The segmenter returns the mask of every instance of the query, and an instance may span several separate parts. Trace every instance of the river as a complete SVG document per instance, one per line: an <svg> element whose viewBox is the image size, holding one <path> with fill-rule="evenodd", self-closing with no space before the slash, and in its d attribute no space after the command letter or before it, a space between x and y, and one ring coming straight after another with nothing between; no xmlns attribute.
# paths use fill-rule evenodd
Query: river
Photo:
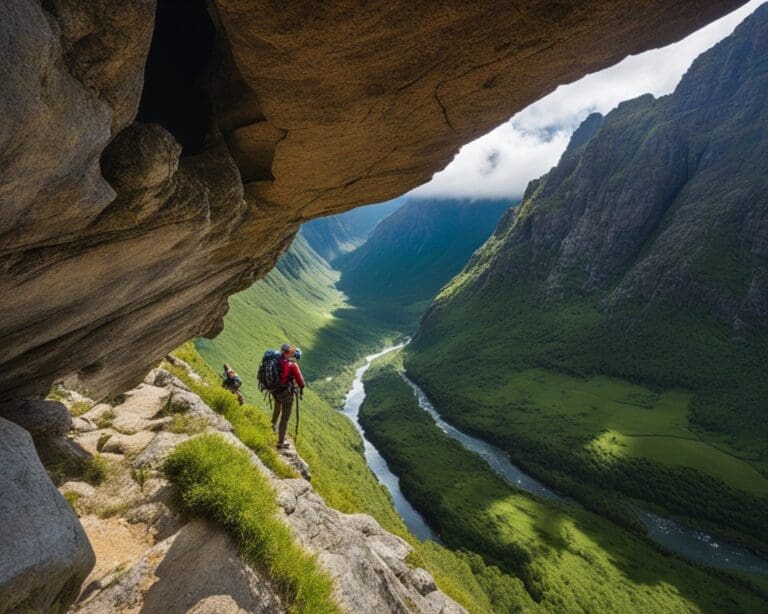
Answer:
<svg viewBox="0 0 768 614"><path fill-rule="evenodd" d="M739 545L716 538L706 533L680 523L651 513L634 506L630 506L645 526L650 539L685 558L709 567L768 576L768 561ZM430 415L441 430L466 448L480 455L497 474L514 486L543 498L575 504L573 500L561 496L510 462L507 454L499 448L463 432L444 421L422 389L403 373L403 378L412 389L420 407Z"/></svg>
<svg viewBox="0 0 768 614"><path fill-rule="evenodd" d="M353 384L346 396L342 411L351 420L362 437L366 461L377 478L388 490L393 498L394 504L411 533L422 541L427 540L440 541L437 536L424 519L413 507L400 490L399 479L389 468L386 462L374 445L367 439L364 431L359 421L359 410L365 398L365 391L362 379L364 374L374 360L390 352L404 347L405 343L384 349L378 353L367 356L365 364L356 370Z"/></svg>
<svg viewBox="0 0 768 614"><path fill-rule="evenodd" d="M710 567L768 576L768 561L739 545L722 540L691 527L631 506L633 510L646 527L648 537L665 548L689 560ZM342 412L350 418L363 439L366 461L378 480L389 490L396 508L408 528L418 539L440 541L436 534L400 491L399 479L389 468L386 462L374 445L367 439L364 430L359 422L359 410L365 398L365 390L362 378L374 360L388 353L405 347L406 342L366 357L366 363L356 370L353 384L346 396ZM421 409L428 413L443 432L469 450L479 455L501 477L511 485L544 499L553 500L576 505L575 501L557 493L512 463L504 451L478 438L467 434L446 422L420 387L403 374L403 379L411 388Z"/></svg>

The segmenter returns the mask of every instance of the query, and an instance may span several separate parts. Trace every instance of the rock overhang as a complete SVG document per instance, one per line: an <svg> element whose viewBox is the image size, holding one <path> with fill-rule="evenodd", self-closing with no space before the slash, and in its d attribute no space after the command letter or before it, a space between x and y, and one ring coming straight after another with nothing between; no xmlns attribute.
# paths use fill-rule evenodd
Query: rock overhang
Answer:
<svg viewBox="0 0 768 614"><path fill-rule="evenodd" d="M44 395L51 383L74 372L95 398L118 392L139 381L150 365L189 337L216 333L226 310L226 298L268 272L303 220L395 197L426 181L452 159L458 148L557 87L643 50L672 42L743 3L739 0L619 2L573 1L412 3L399 0L373 4L326 1L309 9L303 3L233 0L194 1L161 0L156 20L153 0L33 2L10 0L1 7L4 89L0 104L5 120L0 136L0 288L2 355L0 359L0 398ZM185 98L197 110L176 126L149 101L177 61L185 86L169 90L183 109ZM208 38L197 48L194 36L175 42L186 26ZM148 55L150 66L167 66L143 82ZM172 37L151 51L152 35Z"/></svg>

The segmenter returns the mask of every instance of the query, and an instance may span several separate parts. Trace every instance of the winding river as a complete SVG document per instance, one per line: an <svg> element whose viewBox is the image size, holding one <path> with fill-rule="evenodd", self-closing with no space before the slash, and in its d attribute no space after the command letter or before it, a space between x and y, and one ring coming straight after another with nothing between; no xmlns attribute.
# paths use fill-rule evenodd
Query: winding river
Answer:
<svg viewBox="0 0 768 614"><path fill-rule="evenodd" d="M714 537L696 529L635 507L630 506L645 526L648 537L668 550L699 564L715 568L768 576L768 560L761 558L746 548ZM363 439L366 461L378 479L390 492L397 510L412 533L421 540L429 539L439 542L439 538L405 497L400 489L398 477L392 473L383 457L367 438L359 420L359 410L365 398L365 391L362 379L372 362L382 356L405 346L407 342L366 357L366 363L356 370L353 384L346 397L342 412L350 418ZM479 455L501 477L513 486L542 498L576 505L575 501L559 494L513 464L502 450L480 439L467 434L444 421L423 390L403 373L403 379L411 388L421 409L428 413L443 432L469 450Z"/></svg>
<svg viewBox="0 0 768 614"><path fill-rule="evenodd" d="M746 548L714 537L706 533L672 520L651 513L634 506L630 506L645 526L650 539L685 558L705 566L768 576L768 561L756 555ZM463 432L444 421L421 388L403 373L403 378L412 389L420 407L430 415L441 430L466 448L480 455L496 473L512 485L543 498L575 504L573 500L561 496L510 462L507 454L497 447Z"/></svg>
<svg viewBox="0 0 768 614"><path fill-rule="evenodd" d="M404 347L405 343L384 349L378 353L367 356L365 364L356 370L352 386L346 396L342 411L351 420L362 437L366 461L377 478L390 492L397 510L400 514L411 533L422 541L427 540L440 541L437 536L424 519L413 507L400 490L399 479L389 468L386 462L379 452L367 438L359 420L359 410L365 397L365 391L362 379L364 374L368 369L373 361L386 354Z"/></svg>

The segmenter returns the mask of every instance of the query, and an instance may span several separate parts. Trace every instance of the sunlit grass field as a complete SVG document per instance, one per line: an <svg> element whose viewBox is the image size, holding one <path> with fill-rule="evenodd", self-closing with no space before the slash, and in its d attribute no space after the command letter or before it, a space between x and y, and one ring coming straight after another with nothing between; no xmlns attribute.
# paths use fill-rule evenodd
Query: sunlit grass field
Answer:
<svg viewBox="0 0 768 614"><path fill-rule="evenodd" d="M555 442L578 440L585 446L598 446L619 457L644 457L670 465L682 465L701 471L734 487L759 495L768 495L768 480L748 462L720 449L710 441L702 440L701 430L693 428L689 421L690 392L677 390L657 391L619 379L602 376L581 378L542 369L529 369L507 375L497 380L467 382L461 393L467 397L480 400L472 409L472 425L478 429L508 434L510 439L517 435Z"/></svg>
<svg viewBox="0 0 768 614"><path fill-rule="evenodd" d="M765 403L764 361L768 348L757 339L737 345L712 317L692 310L666 313L661 306L640 318L621 311L605 316L591 300L554 302L543 308L535 289L489 286L475 296L456 296L454 286L448 286L406 351L405 363L410 375L422 386L447 420L506 449L515 461L540 478L580 499L593 509L608 512L605 503L617 493L636 498L717 532L738 537L768 551L768 451L760 412ZM482 363L482 375L472 367Z"/></svg>
<svg viewBox="0 0 768 614"><path fill-rule="evenodd" d="M499 478L484 461L441 432L427 414L419 408L413 393L395 371L396 357L373 366L366 376L367 397L361 410L366 431L399 476L404 494L437 526L449 546L478 551L509 574L510 582L521 579L527 593L514 592L516 607L552 611L726 611L759 612L764 605L760 598L663 554L641 538L586 510L537 500L514 489ZM495 605L501 608L505 602L501 596Z"/></svg>

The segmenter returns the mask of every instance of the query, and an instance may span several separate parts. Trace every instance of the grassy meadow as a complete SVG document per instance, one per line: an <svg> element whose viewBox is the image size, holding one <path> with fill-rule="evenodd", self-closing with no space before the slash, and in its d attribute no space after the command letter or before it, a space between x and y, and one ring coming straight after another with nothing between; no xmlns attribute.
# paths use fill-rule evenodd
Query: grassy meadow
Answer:
<svg viewBox="0 0 768 614"><path fill-rule="evenodd" d="M452 423L505 449L518 464L602 513L616 492L648 502L669 514L681 517L766 550L768 545L768 449L758 415L764 405L766 378L759 376L762 364L768 364L768 346L737 347L711 317L691 311L668 318L661 313L646 312L643 319L628 319L621 312L605 317L591 300L556 302L543 307L534 289L489 286L475 297L452 296L456 288L448 286L405 354L405 367ZM488 366L488 376L479 378L469 365L475 351ZM721 421L713 420L717 407L723 407Z"/></svg>

